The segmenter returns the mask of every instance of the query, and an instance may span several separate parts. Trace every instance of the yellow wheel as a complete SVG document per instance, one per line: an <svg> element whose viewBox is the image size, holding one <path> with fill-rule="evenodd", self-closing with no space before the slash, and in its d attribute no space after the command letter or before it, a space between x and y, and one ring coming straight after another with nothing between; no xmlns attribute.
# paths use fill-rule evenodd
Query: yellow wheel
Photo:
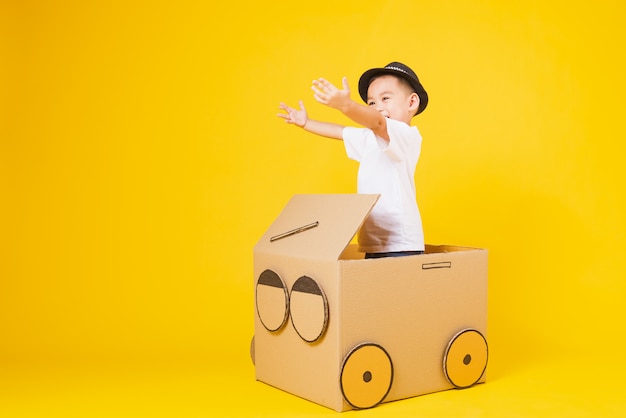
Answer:
<svg viewBox="0 0 626 418"><path fill-rule="evenodd" d="M468 329L460 332L454 336L447 346L444 358L444 373L449 382L454 386L458 388L467 388L477 383L483 375L486 369L488 357L488 349L485 337L478 331L472 329Z"/></svg>
<svg viewBox="0 0 626 418"><path fill-rule="evenodd" d="M256 302L257 312L262 324L267 330L272 332L277 331L285 324L288 318L289 300L287 288L285 284L278 274L269 269L262 272L258 279L256 287Z"/></svg>
<svg viewBox="0 0 626 418"><path fill-rule="evenodd" d="M325 332L328 322L328 306L327 299L322 289L315 280L306 276L302 276L293 284L290 296L290 310L291 320L294 327L299 336L304 340L310 343L317 341Z"/></svg>
<svg viewBox="0 0 626 418"><path fill-rule="evenodd" d="M346 401L353 407L358 409L374 407L383 401L391 389L393 378L393 367L391 359L387 352L379 345L371 343L364 343L353 348L343 362L340 380L342 393Z"/></svg>

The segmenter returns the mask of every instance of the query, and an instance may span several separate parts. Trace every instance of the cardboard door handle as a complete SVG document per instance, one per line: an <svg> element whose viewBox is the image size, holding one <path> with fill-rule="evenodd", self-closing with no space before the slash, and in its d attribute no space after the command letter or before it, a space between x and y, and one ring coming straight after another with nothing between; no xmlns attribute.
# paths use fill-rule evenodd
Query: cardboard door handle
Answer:
<svg viewBox="0 0 626 418"><path fill-rule="evenodd" d="M447 268L451 268L451 261L446 261L442 262L426 263L422 264L422 269L425 270L436 269Z"/></svg>
<svg viewBox="0 0 626 418"><path fill-rule="evenodd" d="M270 242L274 242L275 241L295 234L300 233L318 226L319 225L319 221L315 221L315 222L308 224L280 234L274 236L270 238Z"/></svg>

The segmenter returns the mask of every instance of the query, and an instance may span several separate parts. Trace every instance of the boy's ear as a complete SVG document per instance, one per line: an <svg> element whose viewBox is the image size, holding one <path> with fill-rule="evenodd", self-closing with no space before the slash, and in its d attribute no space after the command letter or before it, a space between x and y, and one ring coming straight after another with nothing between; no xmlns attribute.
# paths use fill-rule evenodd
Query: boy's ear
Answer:
<svg viewBox="0 0 626 418"><path fill-rule="evenodd" d="M409 100L409 108L411 111L413 116L415 116L419 108L420 103L420 99L416 92L414 92L410 95Z"/></svg>

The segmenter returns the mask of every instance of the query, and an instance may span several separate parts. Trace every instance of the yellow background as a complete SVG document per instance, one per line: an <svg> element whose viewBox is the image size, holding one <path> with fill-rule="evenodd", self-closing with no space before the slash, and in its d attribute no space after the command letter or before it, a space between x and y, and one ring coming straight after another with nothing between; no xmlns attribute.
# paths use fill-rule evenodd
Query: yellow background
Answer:
<svg viewBox="0 0 626 418"><path fill-rule="evenodd" d="M262 2L154 1L5 1L0 4L0 189L2 201L0 264L0 416L273 416L323 416L334 412L256 382L247 349L253 332L252 247L293 193L354 193L357 165L347 159L341 143L311 136L275 117L280 100L295 105L302 98L311 116L344 124L349 121L312 100L310 81L321 76L337 83L347 75L355 100L357 79L364 70L398 60L416 69L431 98L428 109L414 120L425 137L416 180L427 243L485 247L490 251L489 341L491 352L487 384L464 391L452 391L384 405L358 414L365 416L620 416L626 405L623 399L625 263L624 130L624 5L615 1L372 1Z"/></svg>

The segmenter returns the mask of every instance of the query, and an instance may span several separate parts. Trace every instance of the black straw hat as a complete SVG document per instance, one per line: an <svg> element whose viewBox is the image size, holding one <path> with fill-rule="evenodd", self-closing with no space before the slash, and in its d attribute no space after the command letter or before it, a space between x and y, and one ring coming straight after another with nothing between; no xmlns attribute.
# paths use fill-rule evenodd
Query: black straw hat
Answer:
<svg viewBox="0 0 626 418"><path fill-rule="evenodd" d="M388 64L383 68L374 68L364 72L359 81L359 94L363 101L367 103L367 94L370 83L375 78L382 75L394 75L407 80L417 94L420 99L420 102L417 114L421 113L426 107L428 103L428 95L414 71L407 66L399 62L393 62Z"/></svg>

